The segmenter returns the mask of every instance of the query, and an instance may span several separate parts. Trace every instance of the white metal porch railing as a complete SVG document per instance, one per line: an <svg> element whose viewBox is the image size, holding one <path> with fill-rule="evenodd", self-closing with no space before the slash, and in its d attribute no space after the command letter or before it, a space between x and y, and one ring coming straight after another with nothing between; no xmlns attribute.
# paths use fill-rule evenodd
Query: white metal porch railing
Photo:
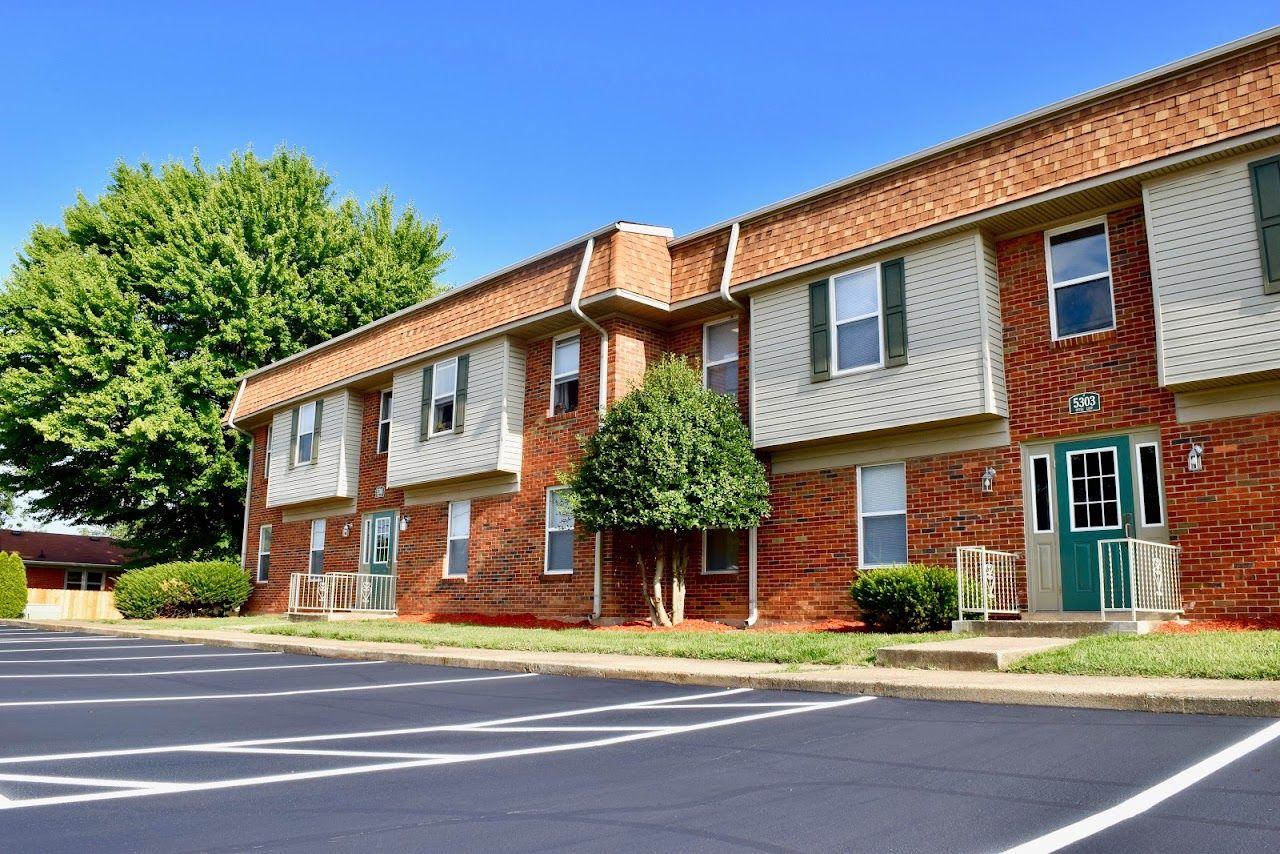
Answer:
<svg viewBox="0 0 1280 854"><path fill-rule="evenodd" d="M332 572L323 574L292 573L290 578L289 601L289 613L373 612L395 613L395 575Z"/></svg>
<svg viewBox="0 0 1280 854"><path fill-rule="evenodd" d="M959 618L963 620L966 614L981 613L984 619L991 614L1017 614L1021 612L1017 586L1017 554L993 550L983 547L958 547L956 560L957 572L957 587Z"/></svg>
<svg viewBox="0 0 1280 854"><path fill-rule="evenodd" d="M1180 547L1130 538L1099 540L1099 587L1101 594L1101 611L1104 619L1108 611L1129 611L1136 621L1138 611L1182 612L1180 577Z"/></svg>

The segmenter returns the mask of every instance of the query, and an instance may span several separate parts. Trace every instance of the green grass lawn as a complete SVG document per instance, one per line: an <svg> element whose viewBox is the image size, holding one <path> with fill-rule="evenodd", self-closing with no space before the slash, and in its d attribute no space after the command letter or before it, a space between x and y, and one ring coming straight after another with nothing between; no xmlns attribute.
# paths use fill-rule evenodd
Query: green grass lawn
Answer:
<svg viewBox="0 0 1280 854"><path fill-rule="evenodd" d="M1111 635L1085 638L1072 645L1034 655L1015 663L1010 669L1015 672L1090 675L1255 679L1280 679L1280 631L1251 631L1247 632L1207 632L1192 634Z"/></svg>
<svg viewBox="0 0 1280 854"><path fill-rule="evenodd" d="M790 633L761 631L640 633L570 629L559 630L506 628L453 624L430 624L382 621L357 621L351 622L299 624L254 629L255 633L331 639L414 643L426 647L455 647L503 650L626 654L789 664L833 664L872 665L877 646L935 640L956 636L945 634Z"/></svg>
<svg viewBox="0 0 1280 854"><path fill-rule="evenodd" d="M278 615L258 615L220 618L188 618L137 620L98 620L93 622L116 625L143 630L152 629L167 630L187 630L250 629L272 624L285 624L285 619Z"/></svg>

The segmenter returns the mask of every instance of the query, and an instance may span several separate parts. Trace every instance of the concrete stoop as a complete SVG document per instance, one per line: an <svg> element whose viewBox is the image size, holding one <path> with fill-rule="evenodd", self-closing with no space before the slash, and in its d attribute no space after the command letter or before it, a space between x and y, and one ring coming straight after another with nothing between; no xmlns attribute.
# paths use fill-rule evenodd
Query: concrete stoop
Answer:
<svg viewBox="0 0 1280 854"><path fill-rule="evenodd" d="M1149 633L1166 621L1158 619L1150 620L1098 620L1021 619L1017 620L956 620L952 622L952 631L956 633L970 633L992 638L1079 638L1096 635L1113 634L1142 634Z"/></svg>
<svg viewBox="0 0 1280 854"><path fill-rule="evenodd" d="M891 646L879 648L876 653L876 665L891 667L973 671L1007 670L1011 664L1030 655L1075 643L1073 638L1051 637L993 637L989 636L955 640Z"/></svg>
<svg viewBox="0 0 1280 854"><path fill-rule="evenodd" d="M391 621L397 618L396 614L381 612L355 612L288 612L283 615L288 622L331 622L386 619Z"/></svg>

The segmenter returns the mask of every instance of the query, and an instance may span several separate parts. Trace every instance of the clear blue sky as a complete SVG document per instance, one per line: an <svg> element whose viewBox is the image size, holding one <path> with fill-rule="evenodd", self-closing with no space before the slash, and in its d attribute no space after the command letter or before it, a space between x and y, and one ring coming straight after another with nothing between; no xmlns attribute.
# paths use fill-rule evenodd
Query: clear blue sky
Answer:
<svg viewBox="0 0 1280 854"><path fill-rule="evenodd" d="M248 145L265 154L284 143L304 149L335 177L337 191L364 199L383 186L447 228L456 257L445 280L463 282L617 218L667 225L682 233L1076 93L1266 28L1280 19L1261 2L1092 3L983 5L811 3L806 2L454 3L224 3L6 3L0 74L0 270L6 270L34 221L55 222L78 190L96 196L114 162L187 158L196 150L211 164Z"/></svg>

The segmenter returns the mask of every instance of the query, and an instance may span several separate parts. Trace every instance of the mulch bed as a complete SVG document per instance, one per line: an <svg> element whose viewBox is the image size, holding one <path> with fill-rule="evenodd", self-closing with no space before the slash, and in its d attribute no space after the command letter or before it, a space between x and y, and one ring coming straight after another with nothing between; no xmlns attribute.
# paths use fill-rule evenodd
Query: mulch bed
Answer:
<svg viewBox="0 0 1280 854"><path fill-rule="evenodd" d="M1268 630L1280 630L1280 615L1255 619L1227 619L1193 620L1181 623L1169 622L1157 627L1155 631L1159 633L1184 634L1193 634L1214 631L1230 631L1234 632Z"/></svg>
<svg viewBox="0 0 1280 854"><path fill-rule="evenodd" d="M532 614L515 614L499 615L474 613L433 614L399 616L398 621L437 624L465 624L496 627L552 629L593 628L587 620L573 622L540 618ZM674 627L654 627L646 620L635 620L616 625L593 627L598 631L618 631L644 633L680 632L693 633L739 631L737 627L707 620L689 619ZM791 633L824 632L862 632L867 630L863 622L829 619L823 621L803 623L788 623L759 626L754 630Z"/></svg>

